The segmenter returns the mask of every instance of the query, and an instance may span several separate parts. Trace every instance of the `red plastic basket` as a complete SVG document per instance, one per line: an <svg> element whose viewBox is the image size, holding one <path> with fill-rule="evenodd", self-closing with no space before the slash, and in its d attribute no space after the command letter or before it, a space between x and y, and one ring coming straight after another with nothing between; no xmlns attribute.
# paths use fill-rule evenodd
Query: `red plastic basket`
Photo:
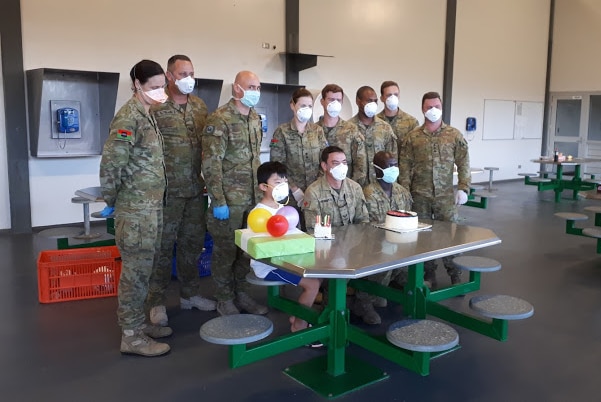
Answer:
<svg viewBox="0 0 601 402"><path fill-rule="evenodd" d="M49 303L105 297L117 295L117 290L121 269L121 260L119 252L116 246L94 247L77 249L55 250L41 251L38 257L38 287L39 303Z"/></svg>

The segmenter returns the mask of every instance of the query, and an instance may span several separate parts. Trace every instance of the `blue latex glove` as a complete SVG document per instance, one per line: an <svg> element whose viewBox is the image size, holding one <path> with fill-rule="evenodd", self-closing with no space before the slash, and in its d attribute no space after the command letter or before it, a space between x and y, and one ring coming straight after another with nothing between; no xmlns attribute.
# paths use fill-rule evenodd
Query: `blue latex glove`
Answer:
<svg viewBox="0 0 601 402"><path fill-rule="evenodd" d="M224 220L229 219L229 208L226 204L222 206L217 206L213 208L213 214L216 219L220 220Z"/></svg>
<svg viewBox="0 0 601 402"><path fill-rule="evenodd" d="M113 215L114 213L115 208L113 207L106 206L101 212L100 210L100 215L103 217L109 217Z"/></svg>

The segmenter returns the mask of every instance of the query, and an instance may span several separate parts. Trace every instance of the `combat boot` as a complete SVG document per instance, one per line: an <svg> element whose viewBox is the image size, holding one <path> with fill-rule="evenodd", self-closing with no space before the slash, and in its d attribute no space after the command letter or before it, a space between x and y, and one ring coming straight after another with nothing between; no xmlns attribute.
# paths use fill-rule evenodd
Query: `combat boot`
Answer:
<svg viewBox="0 0 601 402"><path fill-rule="evenodd" d="M121 341L120 352L124 354L131 354L149 357L164 355L170 351L170 346L165 343L160 343L155 341L145 334L142 328L138 328L136 329L128 329L122 331L122 337Z"/></svg>
<svg viewBox="0 0 601 402"><path fill-rule="evenodd" d="M217 304L216 309L218 313L222 316L240 314L240 312L236 306L233 300L229 300L225 301L219 301Z"/></svg>
<svg viewBox="0 0 601 402"><path fill-rule="evenodd" d="M374 298L373 305L376 307L383 308L387 307L388 301L387 299L379 296L375 296Z"/></svg>
<svg viewBox="0 0 601 402"><path fill-rule="evenodd" d="M168 317L166 312L166 308L163 304L158 306L152 307L149 313L150 322L155 325L166 327L168 324Z"/></svg>
<svg viewBox="0 0 601 402"><path fill-rule="evenodd" d="M180 298L180 305L182 309L190 309L195 308L202 311L212 311L216 309L216 302L213 300L197 295L198 296L193 296L188 299Z"/></svg>
<svg viewBox="0 0 601 402"><path fill-rule="evenodd" d="M432 289L436 289L437 287L436 270L436 266L434 265L433 267L427 266L425 267L424 278L424 283L428 288Z"/></svg>
<svg viewBox="0 0 601 402"><path fill-rule="evenodd" d="M155 339L167 337L172 336L173 332L171 328L167 326L149 325L147 324L141 327L141 328L145 335Z"/></svg>
<svg viewBox="0 0 601 402"><path fill-rule="evenodd" d="M352 313L362 318L364 323L370 325L377 325L381 324L381 318L374 308L372 303L363 301L357 299L353 304L351 310Z"/></svg>
<svg viewBox="0 0 601 402"><path fill-rule="evenodd" d="M239 310L243 310L251 314L265 315L269 311L267 307L257 303L257 302L250 297L247 293L243 292L239 292L236 296L235 303Z"/></svg>

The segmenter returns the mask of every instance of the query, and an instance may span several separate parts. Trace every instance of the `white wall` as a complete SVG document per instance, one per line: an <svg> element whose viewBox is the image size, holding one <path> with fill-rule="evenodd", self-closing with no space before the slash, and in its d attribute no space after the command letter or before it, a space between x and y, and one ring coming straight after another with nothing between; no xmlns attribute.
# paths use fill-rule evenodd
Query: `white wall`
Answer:
<svg viewBox="0 0 601 402"><path fill-rule="evenodd" d="M26 70L43 67L121 73L117 108L131 95L127 74L133 64L143 58L150 58L164 64L171 54L184 53L192 57L198 77L224 79L223 102L229 98L229 84L238 70L247 69L255 71L264 82L284 83L284 60L278 53L284 50L284 28L285 5L283 0L246 0L230 1L184 0L170 5L157 0L102 1L92 7L86 2L71 0L40 1L36 0L21 0L23 32L24 66ZM300 83L313 90L320 89L327 83L336 82L342 86L353 104L356 88L368 84L378 91L381 81L391 79L400 83L400 107L422 121L420 100L423 93L432 90L442 92L446 0L372 0L368 2L356 0L302 0L300 4L300 52L335 56L331 58L319 58L317 67L300 72ZM452 115L450 123L463 131L466 116L478 116L478 130L470 144L472 166L497 166L502 169L494 176L500 179L517 177L517 165L539 155L540 141L481 141L484 98L543 101L548 24L549 0L462 0L458 2ZM97 185L99 157L65 159L30 159L32 216L33 227L81 221L81 206L69 203L75 189ZM558 8L562 10L576 3L590 12L593 0L557 0ZM70 25L58 24L65 9L69 9ZM66 39L69 58L57 50ZM261 42L268 42L277 49L261 49ZM556 43L564 31L558 31L555 36ZM589 40L587 48L590 52L594 41ZM104 206L97 204L91 210L99 210Z"/></svg>
<svg viewBox="0 0 601 402"><path fill-rule="evenodd" d="M473 116L477 118L477 130L468 136L470 151L470 162L473 167L495 166L501 169L494 173L495 180L516 178L518 172L531 172L538 167L529 160L540 156L541 139L482 140L483 126L487 123L483 120L485 99L493 99L544 102L550 0L507 0L503 1L487 0L462 0L458 2L457 13L453 97L451 124L464 132L466 117ZM474 182L488 181L488 174L472 176Z"/></svg>
<svg viewBox="0 0 601 402"><path fill-rule="evenodd" d="M417 117L422 123L421 98L424 93L430 91L442 92L445 30L446 0L417 1L413 0L372 0L368 2L361 0L302 0L300 4L300 52L331 56L318 58L317 67L300 72L300 83L311 89L321 90L327 83L336 83L344 89L353 106L353 114L358 113L355 101L356 90L363 85L371 86L379 95L381 83L386 80L398 81L400 88L400 108ZM384 107L379 101L379 111Z"/></svg>
<svg viewBox="0 0 601 402"><path fill-rule="evenodd" d="M11 227L11 223L9 203L10 204L8 186L8 172L7 157L5 116L4 99L3 80L0 79L0 229L6 229ZM0 77L2 76L2 66L1 51L0 54Z"/></svg>
<svg viewBox="0 0 601 402"><path fill-rule="evenodd" d="M550 92L588 92L601 91L601 47L598 42L601 37L601 0L556 0L556 6L554 28L554 35Z"/></svg>
<svg viewBox="0 0 601 402"><path fill-rule="evenodd" d="M224 87L221 103L229 99L230 84L239 70L249 69L257 73L262 81L280 83L284 82L284 68L283 57L277 54L284 49L284 2L279 0L246 0L232 1L186 0L171 3L155 0L107 0L95 3L93 7L87 2L74 0L55 0L48 2L33 0L21 0L23 36L24 70L44 67L77 70L115 72L121 73L117 104L118 109L131 95L128 73L132 66L142 58L152 59L164 65L171 54L182 53L188 55L193 61L197 78L224 79ZM75 189L99 185L98 174L100 157L51 159L29 158L32 219L33 227L82 221L82 205L69 203ZM69 25L57 23L64 20L64 12L69 9ZM261 42L268 42L277 49L262 49ZM100 210L105 205L93 203L91 210ZM61 43L65 43L64 51L60 51Z"/></svg>

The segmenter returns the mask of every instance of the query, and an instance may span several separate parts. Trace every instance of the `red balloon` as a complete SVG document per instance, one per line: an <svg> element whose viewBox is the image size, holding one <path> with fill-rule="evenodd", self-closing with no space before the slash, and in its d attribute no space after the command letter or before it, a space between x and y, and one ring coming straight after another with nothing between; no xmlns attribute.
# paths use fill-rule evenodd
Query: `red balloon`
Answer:
<svg viewBox="0 0 601 402"><path fill-rule="evenodd" d="M276 212L276 215L280 215L284 216L288 220L289 226L289 228L296 228L299 222L299 214L295 207L289 206L285 206L281 208Z"/></svg>
<svg viewBox="0 0 601 402"><path fill-rule="evenodd" d="M288 221L285 216L279 215L274 215L268 219L266 225L268 233L275 237L279 237L284 235L288 231L289 225Z"/></svg>

